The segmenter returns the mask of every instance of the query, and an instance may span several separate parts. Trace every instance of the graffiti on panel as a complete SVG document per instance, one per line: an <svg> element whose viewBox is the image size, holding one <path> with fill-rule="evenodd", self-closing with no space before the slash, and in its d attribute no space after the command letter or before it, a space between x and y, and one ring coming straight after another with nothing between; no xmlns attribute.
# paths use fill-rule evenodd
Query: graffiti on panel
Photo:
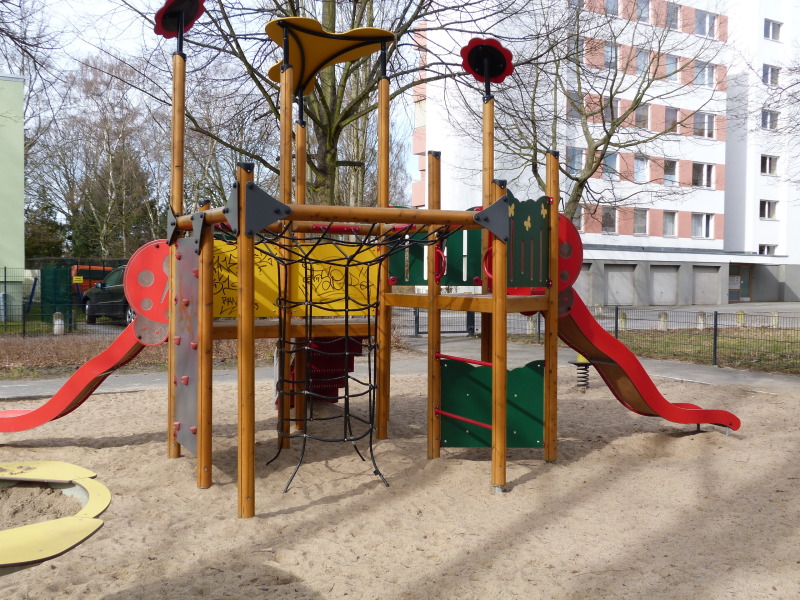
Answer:
<svg viewBox="0 0 800 600"><path fill-rule="evenodd" d="M287 297L293 303L311 302L311 314L315 316L336 316L346 311L351 315L368 314L368 305L375 303L378 277L377 251L372 249L357 249L331 244L310 245L293 249L289 272L292 292ZM237 317L238 295L238 270L236 246L217 239L214 246L214 317ZM265 250L256 248L254 285L255 289L255 317L260 318L277 317L278 279L277 249L273 247ZM294 311L299 317L304 309L302 305Z"/></svg>

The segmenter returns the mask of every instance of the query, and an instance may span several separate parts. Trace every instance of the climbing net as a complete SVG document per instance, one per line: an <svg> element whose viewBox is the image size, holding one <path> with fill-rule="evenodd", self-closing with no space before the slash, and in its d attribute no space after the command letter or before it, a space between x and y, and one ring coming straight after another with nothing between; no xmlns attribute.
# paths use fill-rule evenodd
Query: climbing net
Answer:
<svg viewBox="0 0 800 600"><path fill-rule="evenodd" d="M381 274L389 256L407 251L413 246L434 246L459 229L446 226L433 227L395 226L385 233L377 223L368 226L327 224L312 227L309 233L298 234L287 225L279 231L259 233L256 248L270 257L277 266L279 330L276 353L276 391L278 411L278 451L268 464L280 456L283 438L302 438L298 463L285 486L287 491L303 462L309 440L351 443L360 459L366 460L356 444L365 439L375 475L388 485L376 462L373 450L373 437L377 391L377 335ZM291 417L286 407L295 404L295 418Z"/></svg>

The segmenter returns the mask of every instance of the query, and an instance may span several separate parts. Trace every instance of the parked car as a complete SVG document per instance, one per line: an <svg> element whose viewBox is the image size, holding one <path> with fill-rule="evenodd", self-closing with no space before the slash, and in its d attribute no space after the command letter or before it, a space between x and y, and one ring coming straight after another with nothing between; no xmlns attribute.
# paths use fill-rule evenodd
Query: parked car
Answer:
<svg viewBox="0 0 800 600"><path fill-rule="evenodd" d="M125 266L115 268L109 272L102 282L95 284L95 287L88 289L84 295L83 302L85 309L86 322L90 324L95 323L97 318L102 316L113 317L125 320L126 324L130 324L136 315L127 302L123 288L123 281Z"/></svg>

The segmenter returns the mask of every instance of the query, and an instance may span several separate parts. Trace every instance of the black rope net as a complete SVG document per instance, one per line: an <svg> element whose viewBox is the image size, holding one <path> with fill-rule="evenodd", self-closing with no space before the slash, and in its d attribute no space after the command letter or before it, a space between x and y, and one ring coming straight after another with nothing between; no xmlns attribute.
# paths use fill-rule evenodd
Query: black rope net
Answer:
<svg viewBox="0 0 800 600"><path fill-rule="evenodd" d="M279 330L276 351L276 390L278 445L277 453L267 464L277 460L286 437L301 439L298 462L285 487L286 492L303 463L309 440L350 443L361 460L367 461L357 444L366 443L375 474L388 487L387 482L377 465L373 450L373 438L377 392L377 334L381 268L388 268L386 259L392 254L404 252L414 245L430 246L440 243L457 229L447 226L427 227L422 234L411 226L395 226L390 232L381 232L381 226L376 224L368 227L329 224L315 227L315 231L297 235L289 224L277 232L263 232L257 235L256 248L270 257L277 266ZM285 407L302 396L305 409L302 414L291 416ZM319 336L319 325L333 325L336 335ZM299 324L303 334L296 335Z"/></svg>

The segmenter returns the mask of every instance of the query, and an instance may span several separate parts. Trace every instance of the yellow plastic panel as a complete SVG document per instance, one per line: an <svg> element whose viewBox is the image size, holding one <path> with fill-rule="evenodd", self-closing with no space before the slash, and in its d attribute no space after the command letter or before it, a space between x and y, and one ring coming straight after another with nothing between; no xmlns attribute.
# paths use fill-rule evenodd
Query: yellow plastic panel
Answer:
<svg viewBox="0 0 800 600"><path fill-rule="evenodd" d="M68 483L76 479L81 479L95 477L95 473L85 468L61 461L22 461L15 462L0 463L0 480L53 482Z"/></svg>
<svg viewBox="0 0 800 600"><path fill-rule="evenodd" d="M99 519L80 518L73 516L11 529L0 531L0 567L10 567L39 562L53 558L75 547L98 530L104 522Z"/></svg>
<svg viewBox="0 0 800 600"><path fill-rule="evenodd" d="M308 244L295 247L292 254L291 279L294 283L289 299L293 302L309 301L315 304L310 312L314 316L339 316L348 307L350 316L366 314L367 309L357 311L357 307L376 301L376 287L378 279L377 250L366 248L356 254L356 248L331 244ZM238 298L238 264L235 246L216 239L214 246L214 318L236 317ZM257 248L255 258L255 317L260 318L276 317L278 313L277 306L278 288L277 284L278 268L272 255L277 254L277 248L272 247L266 251ZM303 307L298 307L293 314L302 316ZM350 302L346 307L345 298Z"/></svg>

